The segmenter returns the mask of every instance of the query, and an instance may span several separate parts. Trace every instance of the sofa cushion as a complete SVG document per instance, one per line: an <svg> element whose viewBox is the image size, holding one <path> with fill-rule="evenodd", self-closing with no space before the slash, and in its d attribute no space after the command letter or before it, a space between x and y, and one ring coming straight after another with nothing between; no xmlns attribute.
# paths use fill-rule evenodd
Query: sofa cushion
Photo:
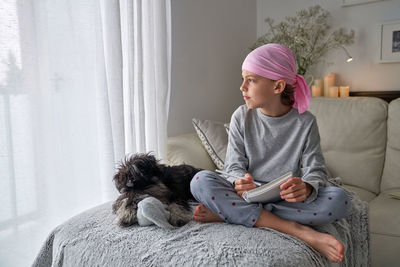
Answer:
<svg viewBox="0 0 400 267"><path fill-rule="evenodd" d="M352 97L348 98L312 98L309 109L316 117L321 139L321 146L327 167L334 177L338 176L342 178L345 184L365 189L373 193L378 194L380 190L380 181L384 163L386 146L386 133L387 103L380 99L372 97Z"/></svg>
<svg viewBox="0 0 400 267"><path fill-rule="evenodd" d="M370 233L370 240L371 248L370 246L371 256L371 266L378 266L376 267L385 266L383 267L390 266L399 266L399 260L398 255L400 250L400 246L399 237Z"/></svg>
<svg viewBox="0 0 400 267"><path fill-rule="evenodd" d="M192 122L194 127L200 139L202 144L210 156L215 165L220 169L224 169L224 164L226 153L228 140L228 136L223 123L210 120L202 120L194 118L193 117Z"/></svg>
<svg viewBox="0 0 400 267"><path fill-rule="evenodd" d="M382 177L381 190L385 190L389 189L398 188L400 192L400 98L391 101L388 111L387 132L387 139L386 158Z"/></svg>
<svg viewBox="0 0 400 267"><path fill-rule="evenodd" d="M390 197L388 194L396 190L390 190L382 192L376 198L369 202L370 233L388 235L400 237L400 200Z"/></svg>
<svg viewBox="0 0 400 267"><path fill-rule="evenodd" d="M202 145L196 133L191 133L168 138L167 157L167 164L172 165L188 164L198 168L210 170L215 170L216 168L210 157Z"/></svg>
<svg viewBox="0 0 400 267"><path fill-rule="evenodd" d="M355 193L359 196L361 200L369 202L374 199L377 195L369 191L362 188L356 187L357 186L345 185L344 183L343 187L350 191L354 192Z"/></svg>

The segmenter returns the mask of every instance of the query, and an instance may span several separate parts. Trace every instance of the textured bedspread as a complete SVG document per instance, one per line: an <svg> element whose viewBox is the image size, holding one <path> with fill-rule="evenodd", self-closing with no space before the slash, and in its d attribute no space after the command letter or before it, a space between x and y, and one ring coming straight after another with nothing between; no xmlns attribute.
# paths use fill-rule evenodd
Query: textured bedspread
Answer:
<svg viewBox="0 0 400 267"><path fill-rule="evenodd" d="M223 223L200 223L193 221L180 228L172 230L167 230L154 226L141 227L137 225L126 228L119 228L114 221L115 216L111 211L111 202L89 210L76 216L59 226L51 232L32 266L186 266L329 266L330 264L326 258L302 241L298 239L267 228L247 228L243 226ZM352 199L352 210L348 219L339 221L329 225L315 227L318 231L332 233L345 245L346 253L345 261L340 266L370 266L367 203L362 201L353 193L349 193Z"/></svg>

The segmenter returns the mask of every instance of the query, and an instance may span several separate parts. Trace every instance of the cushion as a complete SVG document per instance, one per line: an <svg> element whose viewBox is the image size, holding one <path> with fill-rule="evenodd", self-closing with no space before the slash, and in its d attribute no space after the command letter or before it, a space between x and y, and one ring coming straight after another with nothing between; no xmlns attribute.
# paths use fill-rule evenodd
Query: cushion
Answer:
<svg viewBox="0 0 400 267"><path fill-rule="evenodd" d="M398 255L400 250L400 246L399 237L395 236L391 236L379 234L371 233L371 240L370 242L371 246L370 248L372 261L370 266L398 266Z"/></svg>
<svg viewBox="0 0 400 267"><path fill-rule="evenodd" d="M359 196L361 200L369 202L374 199L377 195L369 191L362 188L360 188L355 186L347 185L343 185L343 187L350 191L354 192L355 193Z"/></svg>
<svg viewBox="0 0 400 267"><path fill-rule="evenodd" d="M212 160L218 169L223 169L226 153L228 140L228 136L224 126L224 123L210 120L202 120L194 118L193 117L192 122L197 133L200 139L202 144L210 156Z"/></svg>
<svg viewBox="0 0 400 267"><path fill-rule="evenodd" d="M400 237L400 212L398 212L400 209L400 200L391 197L390 193L398 190L389 190L382 193L371 201L369 203L370 232L376 234L395 236Z"/></svg>
<svg viewBox="0 0 400 267"><path fill-rule="evenodd" d="M310 104L309 111L316 116L318 126L321 139L321 147L327 166L333 177L340 176L345 184L361 188L375 194L380 193L380 181L385 160L386 140L387 103L380 99L372 97L351 97L349 98L312 98Z"/></svg>
<svg viewBox="0 0 400 267"><path fill-rule="evenodd" d="M400 188L400 138L400 98L399 98L390 102L388 113L387 129L387 138L386 159L383 173L382 178L381 189L382 191L396 188Z"/></svg>
<svg viewBox="0 0 400 267"><path fill-rule="evenodd" d="M171 137L168 138L167 157L167 164L172 165L188 164L201 169L211 170L214 171L216 167L207 152L202 145L201 142L196 133L187 134Z"/></svg>

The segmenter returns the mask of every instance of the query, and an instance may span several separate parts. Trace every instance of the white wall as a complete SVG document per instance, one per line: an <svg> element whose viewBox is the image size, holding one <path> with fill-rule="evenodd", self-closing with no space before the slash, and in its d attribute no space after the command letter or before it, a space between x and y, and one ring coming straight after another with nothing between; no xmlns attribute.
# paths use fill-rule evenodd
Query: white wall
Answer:
<svg viewBox="0 0 400 267"><path fill-rule="evenodd" d="M256 0L172 0L172 89L168 128L168 137L184 133L195 132L191 122L192 117L226 122L230 120L231 113L240 105L244 103L239 89L241 82L241 64L248 52L248 48L256 39Z"/></svg>
<svg viewBox="0 0 400 267"><path fill-rule="evenodd" d="M341 0L172 0L172 89L168 128L168 137L194 131L191 122L192 117L228 122L232 113L239 105L244 104L239 88L241 81L241 64L248 51L248 47L255 42L256 38L266 31L265 17L271 17L277 22L284 20L285 16L294 16L296 11L318 4L330 12L332 29L343 27L355 30L355 43L347 48L355 60L350 63L345 63L345 53L340 49L327 56L327 61L332 62L330 66L322 65L315 70L310 70L316 79L331 71L338 74L338 85L350 85L352 91L377 91L400 90L400 63L382 64L378 62L380 43L379 27L384 21L400 19L400 0L388 0L346 7L340 6Z"/></svg>
<svg viewBox="0 0 400 267"><path fill-rule="evenodd" d="M381 91L400 90L400 63L382 64L378 62L380 46L380 25L386 21L391 20L400 20L400 0L387 0L359 5L343 7L340 4L343 0L257 0L257 36L260 36L266 32L267 26L264 20L267 17L271 17L278 23L284 20L285 16L294 16L297 11L318 4L332 14L331 20L332 30L341 27L355 30L355 43L347 48L354 59L351 63L345 63L345 55L343 50L338 50L330 54L326 59L334 64L330 66L323 65L317 70L311 70L312 74L317 77L321 77L328 72L334 72L339 75L339 79L338 83L350 85L350 91Z"/></svg>

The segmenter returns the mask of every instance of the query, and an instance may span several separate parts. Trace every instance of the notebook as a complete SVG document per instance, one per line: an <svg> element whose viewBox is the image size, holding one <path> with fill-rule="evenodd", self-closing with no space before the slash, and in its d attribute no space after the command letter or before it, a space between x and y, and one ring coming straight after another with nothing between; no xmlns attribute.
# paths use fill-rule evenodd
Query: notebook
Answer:
<svg viewBox="0 0 400 267"><path fill-rule="evenodd" d="M281 200L280 194L281 188L280 190L280 185L282 184L290 178L293 176L292 172L289 172L261 186L243 193L242 196L246 202L251 203L264 203L273 202L279 200Z"/></svg>

